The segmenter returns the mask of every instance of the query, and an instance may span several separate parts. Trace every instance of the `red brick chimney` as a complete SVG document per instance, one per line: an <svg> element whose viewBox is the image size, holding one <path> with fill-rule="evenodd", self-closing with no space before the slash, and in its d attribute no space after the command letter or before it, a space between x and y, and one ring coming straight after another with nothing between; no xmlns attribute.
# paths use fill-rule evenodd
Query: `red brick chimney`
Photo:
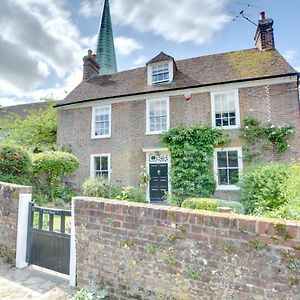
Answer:
<svg viewBox="0 0 300 300"><path fill-rule="evenodd" d="M96 61L96 54L92 54L92 50L88 50L88 55L83 57L83 80L85 81L90 79L98 75L99 75L99 71L100 67Z"/></svg>
<svg viewBox="0 0 300 300"><path fill-rule="evenodd" d="M254 40L255 40L255 47L262 51L275 48L274 36L273 29L273 25L274 21L270 18L266 19L265 11L260 13L260 18L258 24L257 29Z"/></svg>

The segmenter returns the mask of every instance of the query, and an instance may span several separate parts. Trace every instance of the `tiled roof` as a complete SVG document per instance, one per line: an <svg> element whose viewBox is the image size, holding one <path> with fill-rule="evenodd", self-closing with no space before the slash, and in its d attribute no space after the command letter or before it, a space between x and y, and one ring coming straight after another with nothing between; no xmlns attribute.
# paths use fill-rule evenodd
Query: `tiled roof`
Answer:
<svg viewBox="0 0 300 300"><path fill-rule="evenodd" d="M146 67L129 70L108 75L97 76L87 81L83 81L61 102L56 106L60 106L92 100L98 100L137 94L142 94L154 92L204 86L239 81L297 74L297 73L279 53L276 49L273 50L261 51L257 49L246 50L224 53L192 58L184 60L176 61L177 69L172 83L152 86L147 85L147 71Z"/></svg>
<svg viewBox="0 0 300 300"><path fill-rule="evenodd" d="M159 54L148 62L147 62L146 66L147 65L159 62L170 60L174 60L174 58L168 55L163 52L160 52Z"/></svg>

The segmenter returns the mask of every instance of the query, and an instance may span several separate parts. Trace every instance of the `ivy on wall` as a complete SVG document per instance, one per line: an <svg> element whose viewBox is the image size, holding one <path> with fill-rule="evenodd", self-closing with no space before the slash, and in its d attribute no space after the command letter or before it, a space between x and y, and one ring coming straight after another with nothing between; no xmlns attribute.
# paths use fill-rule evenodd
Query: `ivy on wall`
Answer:
<svg viewBox="0 0 300 300"><path fill-rule="evenodd" d="M221 131L217 129L213 129L209 127L198 126L188 127L181 126L171 129L163 135L161 139L162 143L170 149L172 160L171 171L172 189L172 193L176 196L182 199L186 197L210 197L215 191L216 185L214 177L212 164L214 148L218 145L225 144L225 139Z"/></svg>
<svg viewBox="0 0 300 300"><path fill-rule="evenodd" d="M276 126L272 124L263 125L256 119L252 117L249 117L244 120L244 126L242 129L242 137L245 141L245 145L243 149L243 159L248 161L252 161L259 158L261 153L274 152L277 154L281 154L286 151L289 147L288 141L294 131L294 126Z"/></svg>

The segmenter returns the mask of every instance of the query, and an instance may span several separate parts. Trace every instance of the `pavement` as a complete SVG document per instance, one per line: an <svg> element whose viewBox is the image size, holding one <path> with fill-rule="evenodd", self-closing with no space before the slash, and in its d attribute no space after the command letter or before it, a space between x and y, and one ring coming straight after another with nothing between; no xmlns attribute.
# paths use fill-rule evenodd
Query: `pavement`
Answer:
<svg viewBox="0 0 300 300"><path fill-rule="evenodd" d="M50 300L58 300L71 299L74 291L73 289L69 287L68 276L63 275L55 272L50 271L34 266L30 266L23 269L17 269L6 263L0 258L0 300L16 300L20 299L25 300L29 299Z"/></svg>

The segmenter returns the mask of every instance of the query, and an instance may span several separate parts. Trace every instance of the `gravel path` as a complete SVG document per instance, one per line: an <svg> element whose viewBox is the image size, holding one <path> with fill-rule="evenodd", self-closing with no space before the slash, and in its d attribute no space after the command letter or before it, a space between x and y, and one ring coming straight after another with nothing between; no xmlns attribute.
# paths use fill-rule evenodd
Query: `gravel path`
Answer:
<svg viewBox="0 0 300 300"><path fill-rule="evenodd" d="M69 285L67 276L59 275L54 272L46 272L41 268L30 266L24 269L17 269L7 264L2 260L0 258L0 300L16 300L20 299L25 300L29 299L58 300L71 299L72 290Z"/></svg>

